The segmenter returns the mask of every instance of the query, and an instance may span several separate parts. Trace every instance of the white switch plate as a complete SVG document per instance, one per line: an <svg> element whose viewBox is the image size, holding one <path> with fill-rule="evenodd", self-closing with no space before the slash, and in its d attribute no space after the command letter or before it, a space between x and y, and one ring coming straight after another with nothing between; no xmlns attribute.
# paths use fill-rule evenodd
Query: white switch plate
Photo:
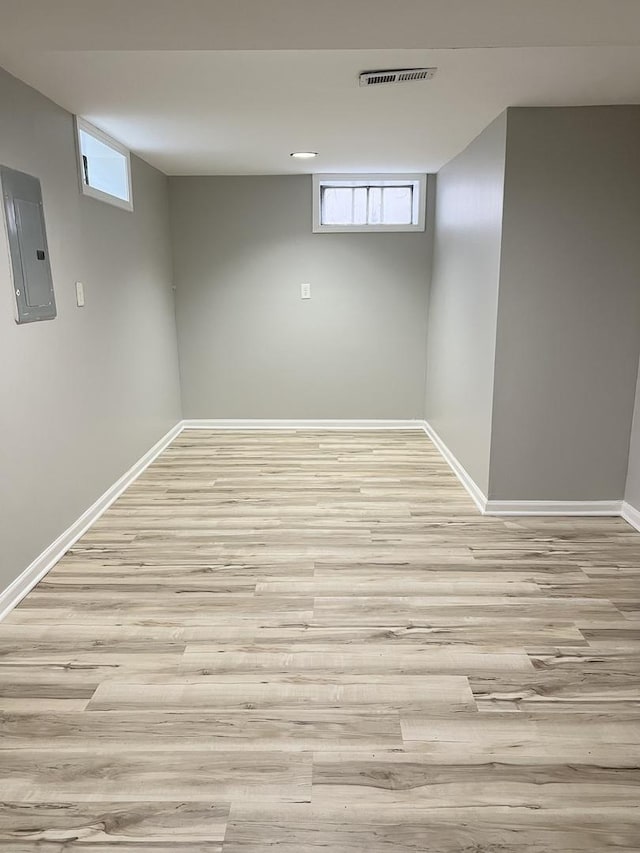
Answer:
<svg viewBox="0 0 640 853"><path fill-rule="evenodd" d="M311 299L311 287L310 283L301 283L301 299Z"/></svg>
<svg viewBox="0 0 640 853"><path fill-rule="evenodd" d="M82 307L85 305L84 288L83 283L78 281L76 284L76 298L78 307Z"/></svg>

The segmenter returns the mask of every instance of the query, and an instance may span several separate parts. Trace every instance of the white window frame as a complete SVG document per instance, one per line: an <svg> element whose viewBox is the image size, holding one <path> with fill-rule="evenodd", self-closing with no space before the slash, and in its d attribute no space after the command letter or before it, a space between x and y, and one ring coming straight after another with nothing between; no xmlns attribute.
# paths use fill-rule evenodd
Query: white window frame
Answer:
<svg viewBox="0 0 640 853"><path fill-rule="evenodd" d="M79 181L82 194L107 203L128 211L133 211L133 196L130 151L120 143L81 117L75 116L75 130L77 162ZM125 200L95 188L85 182L80 137L81 130L97 139L126 158L127 181L129 199Z"/></svg>
<svg viewBox="0 0 640 853"><path fill-rule="evenodd" d="M313 233L369 233L392 232L419 232L425 230L426 193L427 179L426 174L313 174ZM409 184L414 184L414 217L417 213L417 224L380 224L336 225L322 224L321 213L322 190L324 186L403 186ZM417 189L417 200L415 197Z"/></svg>

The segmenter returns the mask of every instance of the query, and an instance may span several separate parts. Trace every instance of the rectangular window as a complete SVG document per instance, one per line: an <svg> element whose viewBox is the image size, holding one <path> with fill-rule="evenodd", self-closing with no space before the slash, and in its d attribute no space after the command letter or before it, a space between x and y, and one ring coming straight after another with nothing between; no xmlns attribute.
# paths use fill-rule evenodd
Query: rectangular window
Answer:
<svg viewBox="0 0 640 853"><path fill-rule="evenodd" d="M78 156L81 188L84 194L129 210L133 210L129 151L122 145L91 125L79 116L76 120Z"/></svg>
<svg viewBox="0 0 640 853"><path fill-rule="evenodd" d="M422 175L376 175L372 176L342 175L314 175L314 193L313 232L374 231L423 231L425 227L425 197L426 177Z"/></svg>

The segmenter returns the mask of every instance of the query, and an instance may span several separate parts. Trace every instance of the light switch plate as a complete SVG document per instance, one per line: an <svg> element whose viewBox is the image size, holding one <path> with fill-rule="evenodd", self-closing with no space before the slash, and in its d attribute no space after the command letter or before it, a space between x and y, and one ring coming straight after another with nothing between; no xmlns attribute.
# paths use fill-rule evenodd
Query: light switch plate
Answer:
<svg viewBox="0 0 640 853"><path fill-rule="evenodd" d="M78 307L83 307L85 304L84 287L82 282L76 281L76 298Z"/></svg>
<svg viewBox="0 0 640 853"><path fill-rule="evenodd" d="M301 299L311 299L311 287L310 283L301 283Z"/></svg>

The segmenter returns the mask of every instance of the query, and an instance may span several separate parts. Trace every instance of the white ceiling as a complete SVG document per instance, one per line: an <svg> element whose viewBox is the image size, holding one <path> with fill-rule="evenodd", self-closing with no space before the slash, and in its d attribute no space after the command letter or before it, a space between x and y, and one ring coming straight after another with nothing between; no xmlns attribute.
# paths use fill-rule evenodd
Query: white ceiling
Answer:
<svg viewBox="0 0 640 853"><path fill-rule="evenodd" d="M437 171L507 106L619 103L640 103L640 0L402 0L382 3L377 0L314 0L139 0L0 0L0 64L71 111L83 115L168 174L236 174L350 171ZM359 88L356 75L365 69L435 65L439 71L432 81L369 89ZM423 43L422 49L342 49L346 37L355 47ZM317 150L321 156L311 164L290 160L290 151ZM43 12L39 26L34 23L39 6ZM273 49L296 45L306 49Z"/></svg>
<svg viewBox="0 0 640 853"><path fill-rule="evenodd" d="M106 0L0 0L0 46L60 50L183 50L384 49L539 46L640 45L640 2L634 0Z"/></svg>

